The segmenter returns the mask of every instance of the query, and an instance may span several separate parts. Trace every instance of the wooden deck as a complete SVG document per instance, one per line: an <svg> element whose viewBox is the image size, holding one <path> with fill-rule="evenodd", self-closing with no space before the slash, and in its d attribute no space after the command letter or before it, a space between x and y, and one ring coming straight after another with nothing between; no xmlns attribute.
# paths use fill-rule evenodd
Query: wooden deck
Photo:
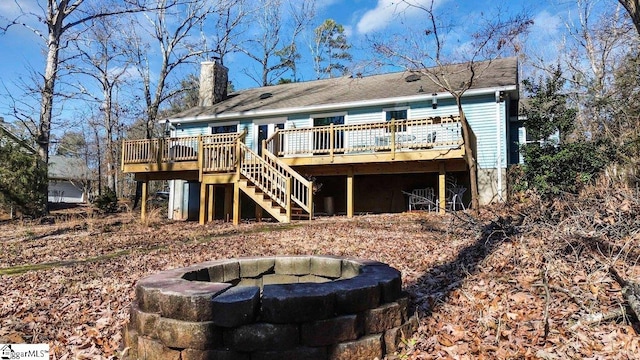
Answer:
<svg viewBox="0 0 640 360"><path fill-rule="evenodd" d="M380 122L352 125L333 125L318 127L279 130L262 144L262 156L245 146L246 132L185 137L124 141L122 152L122 168L124 173L134 173L136 179L141 181L179 179L200 181L201 185L201 223L205 220L207 210L205 205L211 185L234 184L234 223L239 215L239 190L245 193L280 221L289 222L294 205L313 216L312 183L297 172L303 168L306 175L347 174L347 183L353 184L353 175L425 172L438 172L443 178L446 164L447 171L461 171L466 169L464 144L461 125L457 117L452 117ZM475 136L471 133L472 147L475 154Z"/></svg>

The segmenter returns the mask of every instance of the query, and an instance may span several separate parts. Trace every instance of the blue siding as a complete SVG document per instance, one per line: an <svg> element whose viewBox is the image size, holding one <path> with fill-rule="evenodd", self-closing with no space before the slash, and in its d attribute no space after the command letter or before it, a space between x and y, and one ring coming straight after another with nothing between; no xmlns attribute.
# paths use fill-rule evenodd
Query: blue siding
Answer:
<svg viewBox="0 0 640 360"><path fill-rule="evenodd" d="M454 99L439 99L437 109L433 109L432 106L431 101L422 102L411 105L410 114L410 118L416 119L439 116L457 115L458 113L457 107Z"/></svg>
<svg viewBox="0 0 640 360"><path fill-rule="evenodd" d="M505 103L501 103L497 104L493 95L488 96L469 98L463 100L463 107L469 123L477 139L477 158L479 168L497 168L499 159L501 168L506 167L506 138ZM498 126L496 117L496 113L499 108L499 122L500 130L498 134ZM500 152L498 152L498 136L500 139Z"/></svg>
<svg viewBox="0 0 640 360"><path fill-rule="evenodd" d="M498 132L496 120L496 113L497 109L494 94L463 98L462 106L468 121L477 139L477 158L479 168L496 168L498 161ZM433 109L430 101L413 104L410 111L410 118L423 118L437 116L446 116L458 114L457 106L454 99L439 99L437 109ZM506 121L506 103L502 102L499 106L501 150L500 151L500 167L506 167L507 154Z"/></svg>
<svg viewBox="0 0 640 360"><path fill-rule="evenodd" d="M379 122L383 121L383 116L382 107L369 107L367 108L350 109L347 114L345 121L345 124L358 124L375 122Z"/></svg>
<svg viewBox="0 0 640 360"><path fill-rule="evenodd" d="M190 124L180 125L175 132L176 137L180 137L195 136L209 134L210 130L207 123L199 123L195 124Z"/></svg>
<svg viewBox="0 0 640 360"><path fill-rule="evenodd" d="M477 142L477 151L476 155L479 168L486 169L499 167L506 168L511 143L507 135L508 130L506 119L506 102L496 104L494 94L480 96L468 97L463 98L463 108L470 125L476 136ZM441 116L457 115L458 110L454 99L439 99L437 109L433 109L430 99L410 104L399 104L398 106L409 105L408 118L413 119ZM356 124L383 121L383 110L392 106L372 106L359 108L346 109L345 124ZM311 113L301 113L287 116L286 128L304 128L312 126ZM180 136L190 136L210 133L207 123L183 125L176 133ZM252 119L242 119L238 126L238 131L243 131L246 127L247 131L246 144L253 149L258 150L254 140L255 127ZM500 141L500 152L498 152L498 141ZM499 122L495 117L499 115ZM341 111L330 111L332 113ZM498 125L500 129L498 134Z"/></svg>
<svg viewBox="0 0 640 360"><path fill-rule="evenodd" d="M294 127L299 128L308 127L312 126L312 123L310 119L310 115L308 114L297 114L293 115L289 115L287 123L286 128Z"/></svg>
<svg viewBox="0 0 640 360"><path fill-rule="evenodd" d="M245 139L245 144L250 148L255 151L258 149L254 147L254 141L253 136L254 130L253 121L250 119L242 119L238 125L238 132L242 132L246 129L247 133Z"/></svg>

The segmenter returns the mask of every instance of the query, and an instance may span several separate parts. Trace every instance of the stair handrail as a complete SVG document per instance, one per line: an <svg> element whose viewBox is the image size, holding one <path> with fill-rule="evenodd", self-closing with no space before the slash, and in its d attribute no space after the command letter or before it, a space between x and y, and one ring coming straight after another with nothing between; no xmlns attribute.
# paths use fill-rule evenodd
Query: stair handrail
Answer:
<svg viewBox="0 0 640 360"><path fill-rule="evenodd" d="M245 143L238 142L240 153L238 157L239 163L239 172L243 175L271 199L281 206L289 213L291 212L290 203L286 200L290 192L287 189L288 177L284 175L277 169L255 152L250 149ZM251 165L257 165L256 169Z"/></svg>
<svg viewBox="0 0 640 360"><path fill-rule="evenodd" d="M266 148L265 143L262 143L262 153L264 158L268 162L283 175L291 178L291 186L292 200L297 204L305 211L311 214L312 208L313 182L307 179L283 162Z"/></svg>

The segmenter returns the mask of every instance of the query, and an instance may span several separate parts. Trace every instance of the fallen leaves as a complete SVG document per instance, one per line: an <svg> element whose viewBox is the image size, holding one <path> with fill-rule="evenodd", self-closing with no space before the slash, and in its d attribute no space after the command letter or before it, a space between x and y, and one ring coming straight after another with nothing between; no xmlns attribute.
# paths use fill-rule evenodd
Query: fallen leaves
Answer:
<svg viewBox="0 0 640 360"><path fill-rule="evenodd" d="M192 223L160 221L146 227L127 214L101 219L74 220L50 226L10 223L1 224L0 269L20 267L16 275L0 275L0 342L48 342L55 358L116 358L120 356L121 330L127 320L135 281L151 273L213 259L246 256L301 254L329 254L367 258L386 262L402 271L404 285L421 320L418 333L406 342L404 352L388 357L408 359L612 358L627 359L640 357L640 344L633 328L626 319L601 317L602 321L584 322L592 314L606 315L621 310L623 302L619 286L610 278L605 265L615 262L625 278L640 278L634 250L640 247L637 225L634 231L629 225L604 221L589 225L572 216L551 223L514 215L520 210L495 208L486 210L473 224L461 216L442 216L418 212L390 215L366 215L350 219L335 217L291 224L253 223L234 226L220 222L202 226ZM549 334L544 338L545 291L542 286L541 269L546 269L550 299L548 304ZM577 223L582 233L597 234L599 243L576 237ZM638 203L630 200L615 211L638 211ZM600 219L622 218L604 206Z"/></svg>

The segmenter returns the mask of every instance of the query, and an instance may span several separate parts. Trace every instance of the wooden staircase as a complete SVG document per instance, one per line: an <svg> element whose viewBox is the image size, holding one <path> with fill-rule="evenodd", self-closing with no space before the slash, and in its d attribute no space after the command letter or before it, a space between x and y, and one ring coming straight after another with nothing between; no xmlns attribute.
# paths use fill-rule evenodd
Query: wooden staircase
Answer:
<svg viewBox="0 0 640 360"><path fill-rule="evenodd" d="M300 214L306 214L311 219L313 215L312 195L313 184L287 165L282 163L278 158L263 148L263 156L258 155L243 143L238 141L239 155L239 165L238 170L239 174L238 187L243 192L278 221L284 223L290 223L293 213Z"/></svg>
<svg viewBox="0 0 640 360"><path fill-rule="evenodd" d="M287 223L291 220L287 213L287 209L276 202L268 195L247 179L245 178L239 180L238 184L241 191L242 191L248 196L258 205L266 211L278 221L283 223Z"/></svg>

